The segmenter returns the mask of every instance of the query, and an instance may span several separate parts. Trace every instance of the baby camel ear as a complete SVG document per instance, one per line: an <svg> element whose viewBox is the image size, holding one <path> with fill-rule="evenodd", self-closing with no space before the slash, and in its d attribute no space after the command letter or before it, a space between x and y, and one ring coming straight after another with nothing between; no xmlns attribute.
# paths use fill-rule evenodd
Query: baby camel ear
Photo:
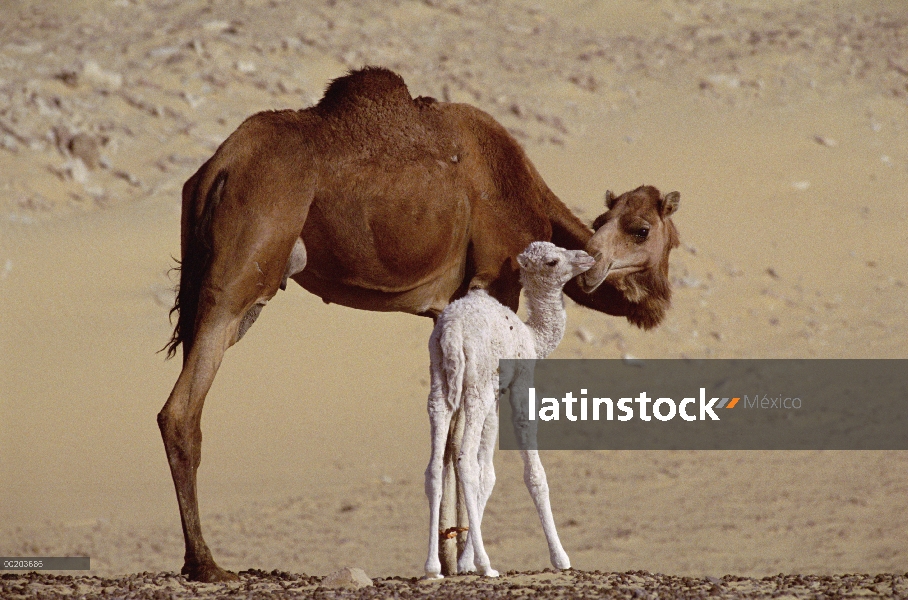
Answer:
<svg viewBox="0 0 908 600"><path fill-rule="evenodd" d="M614 206L615 202L617 201L617 197L610 190L606 190L604 198L605 198L605 205L610 211Z"/></svg>
<svg viewBox="0 0 908 600"><path fill-rule="evenodd" d="M521 254L516 257L516 260L521 269L526 268L528 261L527 257L522 254Z"/></svg>
<svg viewBox="0 0 908 600"><path fill-rule="evenodd" d="M680 192L674 191L667 194L661 199L660 204L661 211L664 218L670 216L678 210L680 199Z"/></svg>

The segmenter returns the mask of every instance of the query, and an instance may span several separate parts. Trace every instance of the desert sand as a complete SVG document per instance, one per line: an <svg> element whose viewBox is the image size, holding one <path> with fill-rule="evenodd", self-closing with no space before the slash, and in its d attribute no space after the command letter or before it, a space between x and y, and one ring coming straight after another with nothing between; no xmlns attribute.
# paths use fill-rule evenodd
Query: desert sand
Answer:
<svg viewBox="0 0 908 600"><path fill-rule="evenodd" d="M682 192L677 223L683 244L671 257L674 305L661 328L643 333L621 320L569 305L568 334L553 357L904 358L908 356L908 10L903 0L753 0L743 4L696 0L474 2L463 0L349 2L112 0L4 1L0 7L0 433L0 556L91 555L93 576L180 570L183 548L176 502L155 418L178 374L180 362L156 353L169 338L174 259L179 255L180 187L244 117L264 109L309 107L331 79L368 63L398 70L415 95L474 104L493 115L519 139L553 191L589 222L601 211L605 189L620 193L644 183ZM273 300L242 342L229 351L206 403L199 499L206 536L221 567L324 575L344 565L362 567L371 577L420 576L425 554L428 514L421 478L428 458L428 318L363 312L327 304L293 284ZM908 568L908 454L901 452L665 452L544 452L556 522L574 567L588 571L646 571L698 577L905 572ZM497 453L498 482L483 527L493 565L503 571L547 568L546 546L514 452Z"/></svg>

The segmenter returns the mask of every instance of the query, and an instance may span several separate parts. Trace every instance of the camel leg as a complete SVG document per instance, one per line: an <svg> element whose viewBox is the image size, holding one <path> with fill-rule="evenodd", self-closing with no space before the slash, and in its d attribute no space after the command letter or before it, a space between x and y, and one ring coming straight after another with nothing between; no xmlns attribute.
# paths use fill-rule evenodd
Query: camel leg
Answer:
<svg viewBox="0 0 908 600"><path fill-rule="evenodd" d="M497 442L498 426L498 413L496 405L489 411L483 428L478 457L480 468L479 519L482 520L487 502L492 492L496 482L496 478L493 459L495 446Z"/></svg>
<svg viewBox="0 0 908 600"><path fill-rule="evenodd" d="M533 499L545 534L549 549L551 563L556 569L570 569L570 561L560 542L556 529L551 509L546 475L538 454L538 450L522 450L521 455L525 464L524 475L524 481Z"/></svg>
<svg viewBox="0 0 908 600"><path fill-rule="evenodd" d="M440 515L443 487L443 459L452 413L447 409L444 396L436 398L430 398L431 450L430 461L425 473L425 490L429 503L430 510L429 543L428 555L425 567L425 579L431 579L442 578L442 565L439 551L440 529Z"/></svg>
<svg viewBox="0 0 908 600"><path fill-rule="evenodd" d="M208 582L238 579L235 574L225 571L216 564L203 538L199 516L196 473L201 461L201 415L206 396L212 384L225 352L253 322L264 304L277 292L295 235L291 232L276 232L265 222L254 228L240 219L231 219L222 234L234 243L215 256L200 290L194 333L187 352L185 341L183 369L167 401L157 417L177 495L186 547L185 561L182 571L189 579ZM238 223L238 231L229 227Z"/></svg>
<svg viewBox="0 0 908 600"><path fill-rule="evenodd" d="M491 577L498 577L498 572L491 568L490 561L484 547L481 531L481 519L479 511L480 479L480 469L478 457L488 410L488 406L492 403L488 397L490 394L486 391L486 397L481 397L474 406L468 397L477 391L471 390L465 394L464 409L465 417L464 434L458 462L458 470L469 520L469 538L472 542L475 566L479 574Z"/></svg>
<svg viewBox="0 0 908 600"><path fill-rule="evenodd" d="M493 461L495 444L497 443L498 421L497 404L490 409L483 426L478 453L479 475L478 519L481 525L485 507L494 487L496 480ZM462 573L475 571L473 547L473 541L468 530L465 545L458 561L458 571Z"/></svg>
<svg viewBox="0 0 908 600"><path fill-rule="evenodd" d="M512 410L512 424L524 464L524 480L533 500L543 527L549 549L551 563L557 568L562 569L570 568L570 561L559 540L551 510L546 474L536 449L537 421L530 421L525 391L533 384L533 366L521 361L512 375L512 380L503 379L502 383L507 383Z"/></svg>
<svg viewBox="0 0 908 600"><path fill-rule="evenodd" d="M163 439L177 495L186 547L185 560L182 573L192 580L209 581L237 580L237 576L220 568L215 562L202 536L197 499L196 474L201 458L201 415L205 396L213 381L225 351L230 344L230 339L237 328L236 318L231 319L229 314L209 314L198 331L197 337L171 394L158 416L158 422Z"/></svg>

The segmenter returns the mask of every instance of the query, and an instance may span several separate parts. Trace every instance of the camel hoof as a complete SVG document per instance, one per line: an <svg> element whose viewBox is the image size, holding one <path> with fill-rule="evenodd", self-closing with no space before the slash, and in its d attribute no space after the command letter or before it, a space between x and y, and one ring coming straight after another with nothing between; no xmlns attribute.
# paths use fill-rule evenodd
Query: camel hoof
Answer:
<svg viewBox="0 0 908 600"><path fill-rule="evenodd" d="M207 583L222 582L239 581L238 575L232 572L223 569L212 562L204 565L194 565L184 564L181 573L187 577L190 581L195 581Z"/></svg>
<svg viewBox="0 0 908 600"><path fill-rule="evenodd" d="M551 559L552 565L557 569L562 570L571 569L570 561L567 555L563 554L562 556L552 557Z"/></svg>
<svg viewBox="0 0 908 600"><path fill-rule="evenodd" d="M470 562L462 564L458 562L457 574L470 574L475 572L476 568L471 558Z"/></svg>

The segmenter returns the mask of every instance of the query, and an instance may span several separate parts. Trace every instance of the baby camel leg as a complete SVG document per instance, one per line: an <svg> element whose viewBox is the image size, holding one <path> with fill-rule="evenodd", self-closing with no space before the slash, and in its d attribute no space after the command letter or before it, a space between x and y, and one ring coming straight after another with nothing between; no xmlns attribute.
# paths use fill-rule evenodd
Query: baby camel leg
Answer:
<svg viewBox="0 0 908 600"><path fill-rule="evenodd" d="M469 520L469 532L468 537L472 542L474 564L479 574L491 577L498 577L498 572L491 568L489 558L484 548L481 531L481 514L479 510L479 500L481 492L479 454L483 431L490 406L494 405L494 390L483 390L479 392L474 388L465 390L463 408L465 415L465 423L463 439L458 464L459 473Z"/></svg>
<svg viewBox="0 0 908 600"><path fill-rule="evenodd" d="M551 562L554 567L560 569L570 569L570 561L560 542L556 529L551 509L546 475L538 454L537 450L522 450L521 455L525 464L524 481L532 497L544 531L549 548Z"/></svg>
<svg viewBox="0 0 908 600"><path fill-rule="evenodd" d="M485 507L494 487L496 480L493 461L495 444L497 443L498 425L498 416L497 403L493 402L487 414L482 431L478 455L479 473L479 494L478 503L479 523L481 524L484 514ZM458 563L458 572L463 573L470 572L475 570L472 539L468 530L466 544Z"/></svg>
<svg viewBox="0 0 908 600"><path fill-rule="evenodd" d="M432 392L429 396L429 421L431 426L432 444L432 450L429 460L429 465L426 469L426 496L429 500L429 555L426 561L426 579L441 579L441 561L438 556L439 526L441 507L441 497L444 486L444 455L452 413L448 408L444 396L439 389L433 385ZM436 375L433 369L433 380Z"/></svg>

